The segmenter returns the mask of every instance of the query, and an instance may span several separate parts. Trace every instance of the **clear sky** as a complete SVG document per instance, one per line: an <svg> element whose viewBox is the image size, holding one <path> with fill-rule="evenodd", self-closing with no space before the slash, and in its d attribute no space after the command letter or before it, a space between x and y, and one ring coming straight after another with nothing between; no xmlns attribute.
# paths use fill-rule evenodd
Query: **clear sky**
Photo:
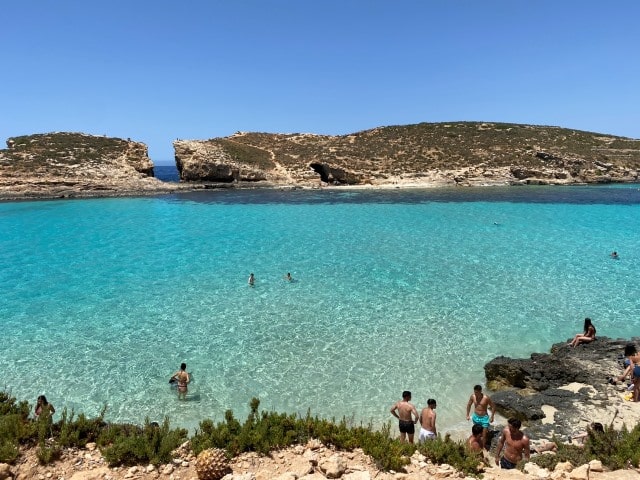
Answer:
<svg viewBox="0 0 640 480"><path fill-rule="evenodd" d="M23 134L69 131L120 137L146 143L155 164L173 163L172 140L223 137L240 130L276 133L304 132L339 135L381 126L444 121L492 121L550 125L640 138L640 0L543 0L184 0L2 0L0 7L0 140Z"/></svg>

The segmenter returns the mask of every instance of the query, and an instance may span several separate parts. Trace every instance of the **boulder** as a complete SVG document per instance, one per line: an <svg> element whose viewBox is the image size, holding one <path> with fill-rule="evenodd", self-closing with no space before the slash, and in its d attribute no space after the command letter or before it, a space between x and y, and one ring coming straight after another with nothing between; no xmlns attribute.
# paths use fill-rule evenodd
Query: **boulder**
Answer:
<svg viewBox="0 0 640 480"><path fill-rule="evenodd" d="M599 336L596 341L573 348L566 343L554 344L549 353L534 353L527 359L514 359L502 356L493 359L485 365L485 375L497 412L508 418L514 417L522 421L534 438L550 438L554 435L569 435L587 425L588 420L600 416L605 423L615 420L619 412L618 403L622 401L621 396L615 393L624 386L615 387L607 380L622 373L622 353L627 342L640 345L640 338L622 339L611 339ZM555 412L553 419L545 419L545 405Z"/></svg>
<svg viewBox="0 0 640 480"><path fill-rule="evenodd" d="M328 478L339 478L345 473L346 469L346 463L342 455L335 454L327 458L320 461L319 467L323 474Z"/></svg>
<svg viewBox="0 0 640 480"><path fill-rule="evenodd" d="M14 477L12 473L9 465L5 463L0 463L0 480L10 479Z"/></svg>

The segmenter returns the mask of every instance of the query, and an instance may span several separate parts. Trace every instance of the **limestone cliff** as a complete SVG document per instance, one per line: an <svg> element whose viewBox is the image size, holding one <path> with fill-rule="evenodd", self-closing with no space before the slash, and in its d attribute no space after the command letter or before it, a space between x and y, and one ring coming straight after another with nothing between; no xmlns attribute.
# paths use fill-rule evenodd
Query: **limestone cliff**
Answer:
<svg viewBox="0 0 640 480"><path fill-rule="evenodd" d="M225 182L266 180L271 182L304 185L322 182L339 185L425 183L447 185L514 184L551 184L637 182L640 169L640 140L554 127L496 123L456 122L452 123L423 123L414 125L382 127L343 136L328 136L309 134L278 134L238 132L228 137L205 140L179 140L174 143L176 163L183 181Z"/></svg>
<svg viewBox="0 0 640 480"><path fill-rule="evenodd" d="M108 195L153 192L167 190L167 185L153 177L153 164L148 156L147 146L143 143L115 138L88 135L80 133L50 133L15 137L7 139L7 149L0 151L0 198L58 197Z"/></svg>

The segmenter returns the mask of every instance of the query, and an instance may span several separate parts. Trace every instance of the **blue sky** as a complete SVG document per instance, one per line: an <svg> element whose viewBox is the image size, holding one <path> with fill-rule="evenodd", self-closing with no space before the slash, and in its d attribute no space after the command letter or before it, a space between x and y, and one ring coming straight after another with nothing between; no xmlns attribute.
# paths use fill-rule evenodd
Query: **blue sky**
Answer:
<svg viewBox="0 0 640 480"><path fill-rule="evenodd" d="M380 126L445 121L494 121L550 125L640 138L640 2L634 0L608 2L585 0L442 0L438 1L366 0L230 0L226 1L126 0L7 0L2 3L0 41L0 139L23 134L69 131L128 138L146 143L155 164L173 163L173 139L203 139L226 136L239 130L277 133L304 132L338 135Z"/></svg>

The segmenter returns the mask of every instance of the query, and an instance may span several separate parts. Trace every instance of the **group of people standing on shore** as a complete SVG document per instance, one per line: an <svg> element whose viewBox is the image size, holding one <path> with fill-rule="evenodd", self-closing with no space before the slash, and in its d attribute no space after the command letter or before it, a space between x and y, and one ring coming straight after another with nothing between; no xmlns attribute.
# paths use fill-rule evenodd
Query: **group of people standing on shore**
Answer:
<svg viewBox="0 0 640 480"><path fill-rule="evenodd" d="M419 442L437 438L436 421L436 400L429 398L426 405L419 414L416 408L411 402L411 392L404 391L401 399L391 407L391 414L399 420L400 441L414 443L415 425L420 422ZM532 451L556 450L558 446L553 442L547 442L533 450L527 435L521 431L521 422L516 418L509 418L507 427L502 430L495 454L495 463L504 469L513 469L523 459L528 460ZM488 435L490 424L494 421L495 407L490 397L483 393L481 385L475 385L466 407L466 419L473 422L472 431L466 442L471 452L479 452L489 448ZM640 354L634 344L627 344L624 351L625 360L623 373L615 379L622 381L630 375L633 382L633 401L640 402ZM576 334L568 345L574 347L596 341L596 329L591 319L587 317L584 321L583 332ZM602 425L597 423L590 426L593 432L602 432ZM610 382L615 383L613 377ZM473 413L470 412L473 405Z"/></svg>
<svg viewBox="0 0 640 480"><path fill-rule="evenodd" d="M399 420L400 440L404 442L414 443L415 426L419 421L420 427L418 442L428 441L437 438L436 419L436 400L431 398L427 399L427 405L419 414L416 408L411 402L411 391L403 391L401 400L395 403L390 410L391 414ZM490 397L483 392L481 385L475 385L466 407L466 418L473 422L471 434L467 441L467 445L472 452L479 453L488 448L488 432L490 425L494 420L495 407ZM496 464L505 469L514 469L518 462L524 458L528 460L530 455L530 442L528 437L520 430L521 426L520 420L513 418L508 420L508 426L503 429L496 451Z"/></svg>
<svg viewBox="0 0 640 480"><path fill-rule="evenodd" d="M437 404L436 400L431 398L427 399L427 406L423 408L419 415L416 408L411 402L411 391L403 391L401 400L395 403L390 410L391 414L399 420L400 440L404 442L414 443L415 426L419 421L420 425L418 441L422 442L437 438L436 415L435 411ZM466 407L466 418L473 422L471 435L467 440L467 445L472 452L481 452L488 447L488 432L490 425L494 420L495 407L490 397L483 392L481 385L475 385ZM496 455L496 463L505 468L513 468L523 457L528 459L530 454L529 438L520 431L521 423L518 419L509 419L508 426L502 432Z"/></svg>

